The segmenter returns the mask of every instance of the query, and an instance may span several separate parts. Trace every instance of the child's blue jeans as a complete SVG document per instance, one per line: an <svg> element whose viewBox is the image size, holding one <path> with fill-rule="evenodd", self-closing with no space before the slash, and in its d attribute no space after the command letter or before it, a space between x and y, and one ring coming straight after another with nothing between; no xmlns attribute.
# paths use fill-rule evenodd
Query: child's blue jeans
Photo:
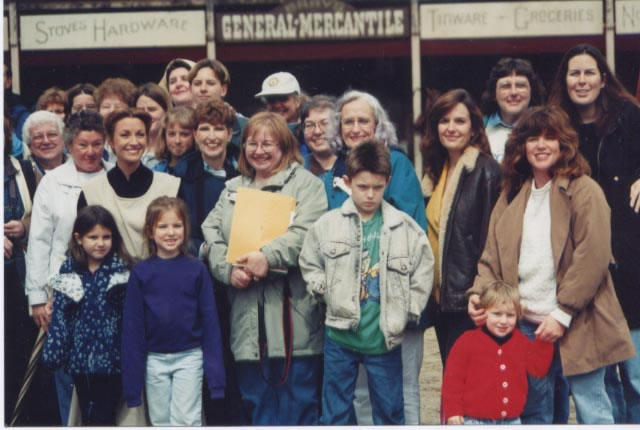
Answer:
<svg viewBox="0 0 640 430"><path fill-rule="evenodd" d="M355 418L351 411L359 363L363 364L367 372L370 398L372 406L372 417L375 425L401 425L405 424L404 413L401 348L397 348L384 354L370 355L354 352L334 342L325 335L324 354L324 371L322 401L322 412L321 423L327 425L356 425Z"/></svg>
<svg viewBox="0 0 640 430"><path fill-rule="evenodd" d="M469 417L464 417L464 425L517 425L521 424L520 418L491 420L493 419L485 419Z"/></svg>

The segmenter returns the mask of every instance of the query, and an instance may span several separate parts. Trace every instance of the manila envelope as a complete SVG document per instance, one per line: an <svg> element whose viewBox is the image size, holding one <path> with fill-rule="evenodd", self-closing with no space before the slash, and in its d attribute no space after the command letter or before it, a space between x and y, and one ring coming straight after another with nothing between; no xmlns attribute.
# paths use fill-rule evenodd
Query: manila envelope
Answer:
<svg viewBox="0 0 640 430"><path fill-rule="evenodd" d="M259 251L262 247L287 231L295 213L296 202L294 198L286 195L247 188L238 188L235 206L233 211L231 231L226 261L231 264L236 264L237 259L253 251Z"/></svg>

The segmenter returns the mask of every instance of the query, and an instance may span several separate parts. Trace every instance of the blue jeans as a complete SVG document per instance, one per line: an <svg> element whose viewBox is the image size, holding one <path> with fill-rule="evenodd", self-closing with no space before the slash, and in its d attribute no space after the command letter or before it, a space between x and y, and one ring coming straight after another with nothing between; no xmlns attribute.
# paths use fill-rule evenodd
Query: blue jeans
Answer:
<svg viewBox="0 0 640 430"><path fill-rule="evenodd" d="M323 409L321 423L325 425L357 425L352 412L352 407L359 364L363 364L367 372L373 422L377 425L403 425L405 421L404 417L402 355L400 347L383 354L371 355L354 352L340 345L325 336L324 353L324 374L322 398L322 405Z"/></svg>
<svg viewBox="0 0 640 430"><path fill-rule="evenodd" d="M147 353L145 385L149 415L152 426L200 426L202 422L202 395L203 367L203 351L198 347L190 350L174 353Z"/></svg>
<svg viewBox="0 0 640 430"><path fill-rule="evenodd" d="M554 416L554 399L555 383L557 374L562 372L561 363L557 346L558 345L554 345L554 354L552 362L547 375L542 378L538 378L528 375L528 386L527 400L523 411L520 418L523 424L552 424ZM535 338L535 331L539 325L522 319L519 327L522 333L532 340Z"/></svg>
<svg viewBox="0 0 640 430"><path fill-rule="evenodd" d="M259 362L236 362L236 372L239 387L246 409L251 417L252 425L270 426L275 425L318 425L320 410L320 393L322 373L322 357L318 356L296 357L292 358L288 375L285 383L279 386L274 386L283 373L285 360L281 358L275 358L265 359L263 363L263 375L270 383L266 382L261 375Z"/></svg>
<svg viewBox="0 0 640 430"><path fill-rule="evenodd" d="M579 424L614 424L611 403L607 395L604 382L605 372L606 367L602 367L593 371L577 375L565 376L570 386L576 409L576 417Z"/></svg>
<svg viewBox="0 0 640 430"><path fill-rule="evenodd" d="M71 405L73 390L73 380L71 376L65 372L64 368L58 368L54 373L54 378L59 410L62 426L68 426L68 423Z"/></svg>
<svg viewBox="0 0 640 430"><path fill-rule="evenodd" d="M623 362L608 367L605 377L605 385L613 408L615 423L626 424L640 424L640 329L635 329L630 331L636 354L634 357ZM618 366L620 375L619 378L617 368Z"/></svg>
<svg viewBox="0 0 640 430"><path fill-rule="evenodd" d="M464 416L464 425L520 425L521 423L520 418L508 419L500 419L496 420L490 419L485 419L469 417Z"/></svg>

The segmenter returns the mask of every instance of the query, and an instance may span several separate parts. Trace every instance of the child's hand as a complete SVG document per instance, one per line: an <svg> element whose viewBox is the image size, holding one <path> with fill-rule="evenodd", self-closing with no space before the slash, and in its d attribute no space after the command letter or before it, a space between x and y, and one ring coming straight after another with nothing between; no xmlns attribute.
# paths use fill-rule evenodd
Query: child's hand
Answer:
<svg viewBox="0 0 640 430"><path fill-rule="evenodd" d="M473 294L469 297L468 308L468 313L471 319L472 319L476 326L480 326L484 325L488 315L487 314L486 309L480 306L479 294Z"/></svg>
<svg viewBox="0 0 640 430"><path fill-rule="evenodd" d="M241 289L247 288L252 279L252 278L243 267L233 267L231 274L231 283L233 287Z"/></svg>
<svg viewBox="0 0 640 430"><path fill-rule="evenodd" d="M453 416L447 419L447 425L463 425L464 423L464 418L461 416Z"/></svg>

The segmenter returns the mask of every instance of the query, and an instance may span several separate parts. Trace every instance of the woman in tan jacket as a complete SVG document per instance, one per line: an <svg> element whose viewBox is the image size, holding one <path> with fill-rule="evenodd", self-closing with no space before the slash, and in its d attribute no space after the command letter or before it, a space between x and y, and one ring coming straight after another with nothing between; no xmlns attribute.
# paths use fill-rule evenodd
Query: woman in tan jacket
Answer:
<svg viewBox="0 0 640 430"><path fill-rule="evenodd" d="M485 323L486 311L479 306L477 293L489 282L499 279L519 289L525 310L520 329L530 337L557 343L557 354L546 377L541 379L530 378L527 404L521 418L523 422L551 424L553 416L553 388L555 369L560 365L570 385L576 408L578 422L590 424L613 423L611 406L604 388L605 366L632 357L634 353L628 329L614 291L609 271L612 256L610 244L610 211L602 190L588 175L590 168L578 151L578 136L569 123L568 115L558 106L533 108L521 118L508 140L503 163L504 189L492 213L486 245L478 266L478 274L469 293L469 314L477 325ZM505 387L504 402L508 402L508 387Z"/></svg>

